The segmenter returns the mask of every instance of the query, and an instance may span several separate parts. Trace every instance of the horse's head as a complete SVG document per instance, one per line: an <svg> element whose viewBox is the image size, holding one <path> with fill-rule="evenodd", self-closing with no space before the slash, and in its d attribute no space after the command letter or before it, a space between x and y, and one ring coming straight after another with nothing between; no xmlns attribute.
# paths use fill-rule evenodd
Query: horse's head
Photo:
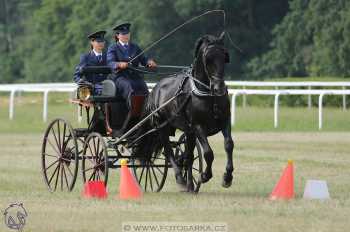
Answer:
<svg viewBox="0 0 350 232"><path fill-rule="evenodd" d="M224 31L219 38L211 35L206 35L197 40L195 48L195 60L194 69L198 76L194 78L202 79L202 81L209 83L211 92L216 95L222 95L226 93L226 86L224 81L224 77L225 63L229 63L229 55L227 51L224 46ZM207 80L203 80L200 76L204 76Z"/></svg>

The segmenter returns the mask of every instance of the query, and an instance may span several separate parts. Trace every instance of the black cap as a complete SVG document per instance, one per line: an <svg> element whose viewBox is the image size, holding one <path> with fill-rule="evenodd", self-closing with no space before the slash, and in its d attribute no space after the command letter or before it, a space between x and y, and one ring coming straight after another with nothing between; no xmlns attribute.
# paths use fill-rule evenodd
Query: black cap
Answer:
<svg viewBox="0 0 350 232"><path fill-rule="evenodd" d="M114 31L116 31L116 33L127 34L129 33L131 24L129 23L125 23L118 25L113 28Z"/></svg>
<svg viewBox="0 0 350 232"><path fill-rule="evenodd" d="M103 42L104 40L104 36L106 33L106 31L103 30L99 31L92 33L87 37L91 40L96 40L98 42Z"/></svg>

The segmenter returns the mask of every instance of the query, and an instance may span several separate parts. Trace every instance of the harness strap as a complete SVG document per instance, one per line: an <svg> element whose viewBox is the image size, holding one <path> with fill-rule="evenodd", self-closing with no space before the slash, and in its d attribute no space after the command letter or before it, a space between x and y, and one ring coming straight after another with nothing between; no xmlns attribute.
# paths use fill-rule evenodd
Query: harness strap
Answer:
<svg viewBox="0 0 350 232"><path fill-rule="evenodd" d="M173 116L167 120L162 123L158 126L150 130L138 137L131 143L127 146L130 147L131 147L135 145L139 141L146 136L152 133L156 132L161 129L168 125L176 116L180 113L187 103L191 95L189 94L186 98L186 99L181 106L177 111L174 116Z"/></svg>

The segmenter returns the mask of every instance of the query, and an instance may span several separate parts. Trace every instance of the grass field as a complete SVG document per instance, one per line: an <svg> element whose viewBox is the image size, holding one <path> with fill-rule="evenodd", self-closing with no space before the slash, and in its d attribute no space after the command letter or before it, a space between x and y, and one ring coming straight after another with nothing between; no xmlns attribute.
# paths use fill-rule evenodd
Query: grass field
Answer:
<svg viewBox="0 0 350 232"><path fill-rule="evenodd" d="M215 153L214 168L214 178L202 187L198 195L180 193L174 182L173 171L169 172L167 181L162 193L147 193L140 202L117 200L119 170L111 170L109 180L109 189L110 197L104 201L83 199L81 196L82 184L80 171L74 192L68 193L49 193L41 176L40 152L43 133L49 121L57 117L62 117L71 121L74 127L84 127L85 124L77 124L77 108L67 102L67 96L60 94L50 94L49 119L47 123L42 123L42 108L41 95L31 95L17 98L14 120L8 120L8 106L7 97L0 97L0 211L4 210L11 203L22 201L29 214L24 231L36 232L41 231L49 232L54 231L121 231L123 222L163 221L168 222L222 222L227 224L230 231L347 231L350 226L350 160L349 156L350 146L350 110L344 111L338 108L324 107L324 130L318 132L317 109L281 107L279 128L273 129L273 109L269 107L261 107L251 106L237 109L237 123L233 130L235 142L234 159L236 169L234 184L230 189L221 188L221 178L223 174L226 160L222 145L223 141L222 136L215 136L209 139ZM296 199L291 201L281 201L273 202L268 200L268 196L278 179L288 160L293 158L295 166L295 183ZM301 199L306 179L322 179L327 181L332 200L324 201L310 201ZM10 231L0 219L0 232Z"/></svg>
<svg viewBox="0 0 350 232"><path fill-rule="evenodd" d="M24 231L32 232L43 231L121 231L121 223L130 221L205 222L226 222L230 231L347 231L350 226L350 161L349 157L350 143L350 133L342 132L266 132L262 133L252 132L239 132L234 134L236 145L234 156L236 170L234 184L230 189L223 189L220 184L225 164L225 159L221 136L214 136L210 140L215 152L214 169L214 178L202 187L198 195L179 193L177 187L174 183L173 173L171 170L162 193L147 193L141 202L117 200L118 171L114 170L110 171L109 188L110 196L106 201L82 199L80 194L82 187L81 174L73 192L69 193L56 192L52 194L48 192L41 176L40 157L41 133L0 133L0 140L0 209L4 209L12 202L22 202L29 214ZM293 159L295 166L295 183L296 199L289 201L269 201L268 196L287 162L287 159ZM307 179L322 179L327 181L332 199L325 201L311 201L302 199L303 188ZM0 220L0 231L10 231Z"/></svg>

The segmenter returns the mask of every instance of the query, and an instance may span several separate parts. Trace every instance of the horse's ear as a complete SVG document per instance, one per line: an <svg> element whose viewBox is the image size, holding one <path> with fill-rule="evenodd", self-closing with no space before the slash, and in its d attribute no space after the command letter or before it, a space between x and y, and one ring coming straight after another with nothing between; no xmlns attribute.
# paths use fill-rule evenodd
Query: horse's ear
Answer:
<svg viewBox="0 0 350 232"><path fill-rule="evenodd" d="M224 51L225 57L225 63L230 63L230 57L229 53L225 48L225 53Z"/></svg>
<svg viewBox="0 0 350 232"><path fill-rule="evenodd" d="M225 35L225 31L224 31L220 34L219 39L219 41L223 43L224 43Z"/></svg>

